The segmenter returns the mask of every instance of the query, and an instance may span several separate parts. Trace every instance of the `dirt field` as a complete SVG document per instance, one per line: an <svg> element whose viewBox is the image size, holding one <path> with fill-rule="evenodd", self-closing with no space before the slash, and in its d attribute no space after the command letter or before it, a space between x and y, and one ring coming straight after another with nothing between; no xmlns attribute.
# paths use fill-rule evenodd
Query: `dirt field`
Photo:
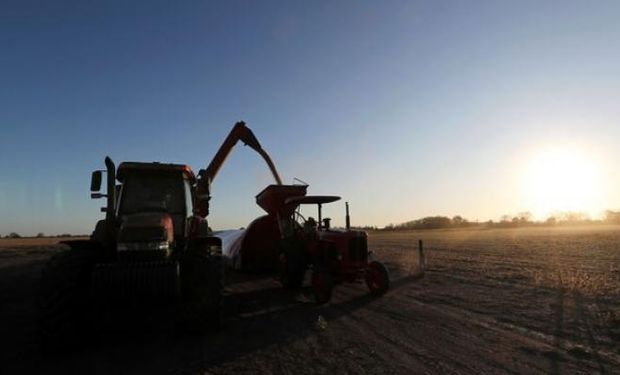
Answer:
<svg viewBox="0 0 620 375"><path fill-rule="evenodd" d="M276 281L268 277L249 278L231 274L227 288L225 326L220 333L202 337L179 336L166 324L159 330L147 329L134 332L112 332L94 341L91 345L55 358L44 358L35 352L33 300L40 270L45 260L63 246L38 243L0 241L0 324L2 373L279 373L589 373L620 373L620 227L596 227L586 228L557 228L439 231L370 234L370 242L377 258L385 260L391 272L392 290L381 299L367 297L365 285L350 285L339 287L331 304L318 308L303 294L291 294L281 289ZM419 238L424 239L429 268L422 280L409 273L417 267L414 249Z"/></svg>

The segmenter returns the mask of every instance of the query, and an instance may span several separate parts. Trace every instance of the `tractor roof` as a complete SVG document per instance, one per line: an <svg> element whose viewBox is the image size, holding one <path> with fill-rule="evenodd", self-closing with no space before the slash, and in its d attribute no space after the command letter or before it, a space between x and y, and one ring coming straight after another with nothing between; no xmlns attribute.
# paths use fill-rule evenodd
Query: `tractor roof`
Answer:
<svg viewBox="0 0 620 375"><path fill-rule="evenodd" d="M126 174L136 171L170 172L182 172L191 182L195 182L195 176L190 166L179 164L174 164L154 162L149 163L147 162L124 162L119 165L117 173L117 180L122 181L126 176Z"/></svg>
<svg viewBox="0 0 620 375"><path fill-rule="evenodd" d="M317 195L315 196L302 196L290 197L285 200L285 204L289 205L312 204L324 204L334 202L342 199L338 196L321 196Z"/></svg>

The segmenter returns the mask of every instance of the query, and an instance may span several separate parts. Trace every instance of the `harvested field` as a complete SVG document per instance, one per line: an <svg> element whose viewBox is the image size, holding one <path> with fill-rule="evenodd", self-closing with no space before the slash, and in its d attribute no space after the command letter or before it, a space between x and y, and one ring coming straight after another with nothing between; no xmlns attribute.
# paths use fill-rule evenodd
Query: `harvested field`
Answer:
<svg viewBox="0 0 620 375"><path fill-rule="evenodd" d="M0 330L3 337L0 358L6 373L318 373L620 373L620 226L591 226L591 227L399 232L370 233L370 244L377 258L384 260L390 269L393 289L379 300L367 296L365 285L345 285L337 289L332 303L324 307L315 306L304 293L285 292L272 277L229 275L226 302L226 320L222 332L202 337L189 337L176 334L170 325L127 332L113 331L94 340L90 345L54 358L40 356L35 349L33 303L39 272L45 260L63 246L53 244L0 241ZM423 280L415 276L417 239L424 239L428 268Z"/></svg>

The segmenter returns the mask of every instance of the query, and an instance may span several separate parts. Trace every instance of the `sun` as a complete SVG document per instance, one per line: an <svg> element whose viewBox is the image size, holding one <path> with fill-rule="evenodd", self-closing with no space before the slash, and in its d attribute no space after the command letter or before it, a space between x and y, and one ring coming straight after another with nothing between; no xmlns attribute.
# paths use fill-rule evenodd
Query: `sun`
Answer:
<svg viewBox="0 0 620 375"><path fill-rule="evenodd" d="M523 189L527 206L537 219L543 219L558 211L576 211L583 212L593 217L598 216L602 210L601 201L604 189L600 167L595 159L582 150L565 148L546 149L535 155L526 167L523 179Z"/></svg>

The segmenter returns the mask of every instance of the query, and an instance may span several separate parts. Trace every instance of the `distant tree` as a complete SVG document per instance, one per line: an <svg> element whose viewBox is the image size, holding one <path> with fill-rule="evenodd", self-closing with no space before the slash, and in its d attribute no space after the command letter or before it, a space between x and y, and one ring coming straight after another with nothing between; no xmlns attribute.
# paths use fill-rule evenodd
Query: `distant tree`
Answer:
<svg viewBox="0 0 620 375"><path fill-rule="evenodd" d="M369 225L365 225L367 226L358 226L352 227L353 229L367 231L371 231L378 230L378 227Z"/></svg>
<svg viewBox="0 0 620 375"><path fill-rule="evenodd" d="M532 222L532 214L533 213L525 211L527 212L521 212L517 215L520 224L528 224Z"/></svg>
<svg viewBox="0 0 620 375"><path fill-rule="evenodd" d="M566 212L560 212L557 216L561 222L570 223L582 223L590 220L587 214L583 212L573 211L568 211Z"/></svg>
<svg viewBox="0 0 620 375"><path fill-rule="evenodd" d="M550 216L550 217L546 219L545 223L548 225L555 225L557 222L556 218L554 216Z"/></svg>
<svg viewBox="0 0 620 375"><path fill-rule="evenodd" d="M421 229L432 229L447 228L451 226L452 222L450 218L443 216L433 216L431 217L426 217L418 221L417 227Z"/></svg>
<svg viewBox="0 0 620 375"><path fill-rule="evenodd" d="M18 233L14 232L11 232L8 236L8 238L21 238L21 237Z"/></svg>
<svg viewBox="0 0 620 375"><path fill-rule="evenodd" d="M620 223L620 211L616 211L608 210L605 213L605 217L604 221L607 223L611 223L615 224Z"/></svg>
<svg viewBox="0 0 620 375"><path fill-rule="evenodd" d="M37 238L41 238L45 237L45 234L43 232L39 232L36 236Z"/></svg>
<svg viewBox="0 0 620 375"><path fill-rule="evenodd" d="M452 224L455 226L461 226L465 224L466 222L466 221L462 216L458 215L457 215L452 218Z"/></svg>

